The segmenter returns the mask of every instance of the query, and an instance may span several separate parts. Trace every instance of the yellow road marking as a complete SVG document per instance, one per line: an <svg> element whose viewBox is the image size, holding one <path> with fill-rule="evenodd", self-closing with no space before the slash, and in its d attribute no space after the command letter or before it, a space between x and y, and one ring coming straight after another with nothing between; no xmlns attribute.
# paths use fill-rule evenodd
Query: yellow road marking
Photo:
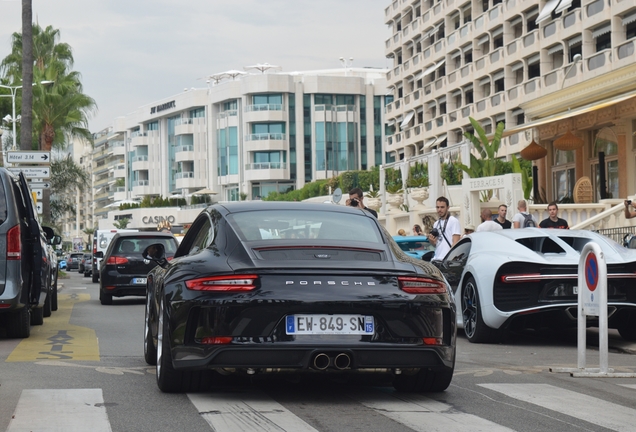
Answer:
<svg viewBox="0 0 636 432"><path fill-rule="evenodd" d="M22 362L44 360L71 360L100 361L98 342L95 331L86 327L76 326L69 323L74 304L90 300L90 294L58 294L58 310L54 312L51 317L46 318L43 326L32 326L30 337L21 341L8 357L6 362Z"/></svg>

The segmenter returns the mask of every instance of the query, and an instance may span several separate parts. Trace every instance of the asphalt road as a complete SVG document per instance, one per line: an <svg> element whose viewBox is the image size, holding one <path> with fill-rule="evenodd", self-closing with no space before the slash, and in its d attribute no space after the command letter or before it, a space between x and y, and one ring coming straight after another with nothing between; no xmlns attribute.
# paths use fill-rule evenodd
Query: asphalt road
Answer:
<svg viewBox="0 0 636 432"><path fill-rule="evenodd" d="M636 378L574 378L565 373L551 373L550 367L577 367L576 332L512 334L503 345L471 345L460 333L456 372L450 388L444 393L416 395L396 393L387 380L364 377L328 379L321 377L298 380L275 377L230 380L224 385L199 394L162 394L155 385L154 368L144 364L142 348L144 302L142 298L115 299L113 306L100 306L98 298L98 285L72 271L60 292L60 309L41 326L32 328L32 337L23 341L7 339L0 334L0 430L17 431L213 431L413 431L585 431L636 431ZM636 345L624 342L612 331L609 365L617 372L636 374ZM598 366L598 351L593 348L598 331L588 330L588 366Z"/></svg>

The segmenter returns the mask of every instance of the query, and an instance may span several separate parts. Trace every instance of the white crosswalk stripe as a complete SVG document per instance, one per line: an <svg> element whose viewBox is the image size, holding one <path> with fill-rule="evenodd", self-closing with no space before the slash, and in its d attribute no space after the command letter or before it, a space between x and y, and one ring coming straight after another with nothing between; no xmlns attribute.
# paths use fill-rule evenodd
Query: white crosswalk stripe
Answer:
<svg viewBox="0 0 636 432"><path fill-rule="evenodd" d="M101 389L30 389L22 391L15 413L6 432L27 432L36 431L59 432L84 432L88 430L95 432L110 432L111 430Z"/></svg>
<svg viewBox="0 0 636 432"><path fill-rule="evenodd" d="M416 431L446 432L451 431L477 432L482 431L489 432L512 431L510 429L474 415L456 411L452 406L417 394L412 394L375 392L376 393L357 393L352 397L361 404L382 414Z"/></svg>
<svg viewBox="0 0 636 432"><path fill-rule="evenodd" d="M605 401L601 399L546 384L478 384L482 387L502 393L507 396L567 415L616 431L633 431L636 414L636 410Z"/></svg>
<svg viewBox="0 0 636 432"><path fill-rule="evenodd" d="M285 431L294 432L317 431L301 419L260 391L238 391L236 392L228 392L205 394L188 394L189 398L203 417L210 425L214 431Z"/></svg>
<svg viewBox="0 0 636 432"><path fill-rule="evenodd" d="M630 388L632 389L636 389L636 384L618 384L624 387Z"/></svg>

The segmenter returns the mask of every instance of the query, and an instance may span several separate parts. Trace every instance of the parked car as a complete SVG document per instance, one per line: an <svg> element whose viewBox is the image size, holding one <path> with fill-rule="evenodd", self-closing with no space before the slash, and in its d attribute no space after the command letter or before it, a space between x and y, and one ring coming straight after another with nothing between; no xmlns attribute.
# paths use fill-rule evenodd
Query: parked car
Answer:
<svg viewBox="0 0 636 432"><path fill-rule="evenodd" d="M48 251L50 274L50 290L49 299L51 306L51 311L56 311L58 308L58 301L57 297L58 287L58 258L53 247L56 243L57 240L54 238L49 240Z"/></svg>
<svg viewBox="0 0 636 432"><path fill-rule="evenodd" d="M402 391L444 391L450 384L454 372L456 344L455 306L449 288L440 271L429 263L407 257L371 214L351 207L304 203L266 202L214 204L201 212L187 232L171 262L162 243L150 245L143 253L144 257L160 264L148 274L144 338L144 356L147 364L155 364L158 387L165 392L185 392L198 390L222 374L260 374L283 371L289 373L370 373L393 374L393 386ZM292 229L295 236L286 235Z"/></svg>
<svg viewBox="0 0 636 432"><path fill-rule="evenodd" d="M495 342L500 340L505 329L546 328L559 329L577 326L578 278L578 266L581 252L585 244L592 241L599 244L607 261L609 328L616 328L625 340L636 341L636 250L626 248L604 236L587 230L570 230L526 228L522 229L473 233L463 238L453 247L442 261L434 261L450 283L460 310L458 320L470 342ZM587 326L597 326L599 321L588 317Z"/></svg>
<svg viewBox="0 0 636 432"><path fill-rule="evenodd" d="M78 270L79 268L80 262L84 254L82 253L70 253L66 261L67 261L67 268L69 271L72 270Z"/></svg>
<svg viewBox="0 0 636 432"><path fill-rule="evenodd" d="M0 319L5 327L7 336L11 338L25 338L30 336L30 325L42 325L45 312L45 306L50 307L52 297L49 297L51 284L51 269L47 245L49 241L60 242L61 238L54 235L50 228L42 228L38 220L34 204L24 174L14 175L4 168L0 168L0 244L4 245L0 250Z"/></svg>
<svg viewBox="0 0 636 432"><path fill-rule="evenodd" d="M92 254L90 253L84 253L81 258L79 264L78 268L78 272L84 274L84 276L88 276L90 271L89 269L92 268Z"/></svg>
<svg viewBox="0 0 636 432"><path fill-rule="evenodd" d="M116 234L120 232L139 232L135 229L126 230L128 229L112 229L110 230L96 230L93 235L93 257L91 273L93 282L95 283L99 281L99 271L102 258L101 258L106 251L111 241ZM97 253L101 251L101 255Z"/></svg>
<svg viewBox="0 0 636 432"><path fill-rule="evenodd" d="M408 255L414 258L427 261L431 261L435 253L435 246L431 244L426 236L401 236L393 236L393 238L400 248L403 251Z"/></svg>
<svg viewBox="0 0 636 432"><path fill-rule="evenodd" d="M67 267L66 261L67 260L63 259L59 261L58 265L60 270L65 270Z"/></svg>
<svg viewBox="0 0 636 432"><path fill-rule="evenodd" d="M147 246L154 243L162 244L166 252L166 256L169 260L174 254L178 246L177 241L171 233L149 232L121 232L115 234L105 254L101 257L102 251L97 251L97 258L102 258L99 272L100 288L100 302L104 305L111 305L113 297L132 296L145 296L147 275L157 264L143 258L142 253Z"/></svg>

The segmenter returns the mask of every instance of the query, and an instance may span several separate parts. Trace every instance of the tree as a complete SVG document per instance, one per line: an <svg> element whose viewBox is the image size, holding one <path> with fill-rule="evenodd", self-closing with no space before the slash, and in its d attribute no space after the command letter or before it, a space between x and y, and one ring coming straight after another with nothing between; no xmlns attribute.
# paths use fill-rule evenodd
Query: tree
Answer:
<svg viewBox="0 0 636 432"><path fill-rule="evenodd" d="M114 221L113 224L117 229L126 229L130 222L131 221L127 218L121 218L121 219Z"/></svg>
<svg viewBox="0 0 636 432"><path fill-rule="evenodd" d="M50 25L43 29L37 23L33 27L33 60L26 65L34 69L29 82L53 81L53 85L43 86L37 85L32 88L34 96L32 113L34 122L33 137L37 149L50 150L52 146L65 149L67 140L73 137L80 138L92 143L92 135L88 128L88 118L96 108L95 101L83 93L80 73L72 70L74 61L71 48L68 44L59 42L61 32ZM0 62L0 69L5 79L15 83L25 67L23 56L25 52L22 47L23 37L19 32L12 35L12 51ZM26 93L24 88L23 98Z"/></svg>
<svg viewBox="0 0 636 432"><path fill-rule="evenodd" d="M65 212L69 212L75 215L75 195L78 190L83 191L90 179L88 172L76 163L69 153L65 158L51 161L51 191L54 195L50 203L51 213L51 221L53 222L62 217Z"/></svg>
<svg viewBox="0 0 636 432"><path fill-rule="evenodd" d="M22 40L22 68L21 79L23 84L22 95L21 118L21 129L20 146L21 150L32 150L32 108L33 96L31 83L33 82L33 50L32 27L32 5L31 0L22 0L22 32L24 36Z"/></svg>

